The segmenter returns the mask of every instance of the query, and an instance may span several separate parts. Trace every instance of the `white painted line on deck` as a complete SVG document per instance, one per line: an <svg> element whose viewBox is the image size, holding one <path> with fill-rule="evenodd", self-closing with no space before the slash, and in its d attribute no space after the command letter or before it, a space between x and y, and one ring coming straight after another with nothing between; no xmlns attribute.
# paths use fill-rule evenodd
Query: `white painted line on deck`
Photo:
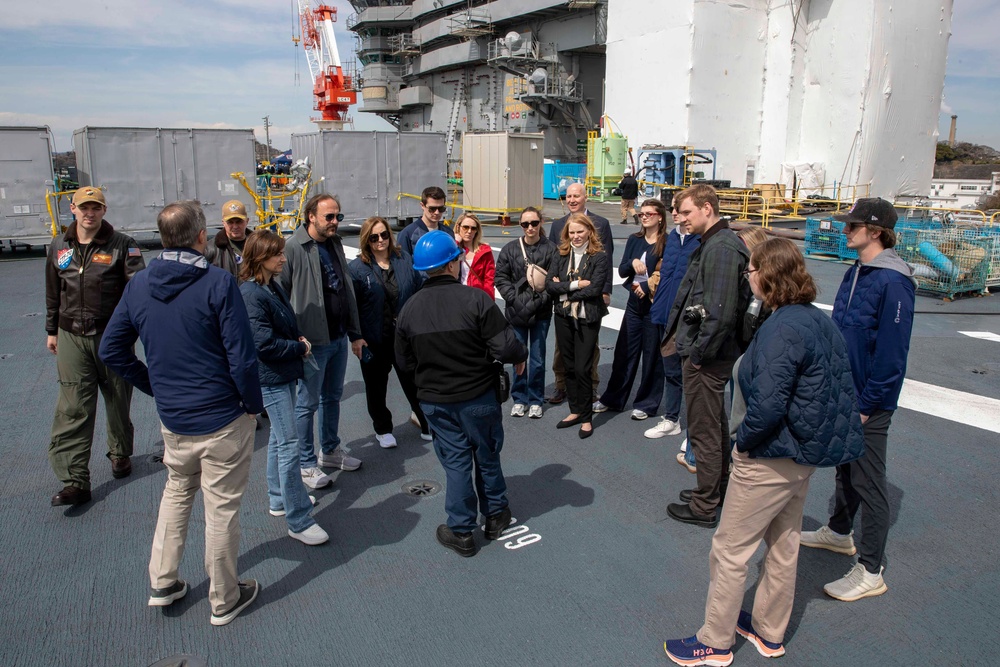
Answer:
<svg viewBox="0 0 1000 667"><path fill-rule="evenodd" d="M995 342L1000 342L1000 335L991 332L979 331L960 331L957 333L970 337Z"/></svg>

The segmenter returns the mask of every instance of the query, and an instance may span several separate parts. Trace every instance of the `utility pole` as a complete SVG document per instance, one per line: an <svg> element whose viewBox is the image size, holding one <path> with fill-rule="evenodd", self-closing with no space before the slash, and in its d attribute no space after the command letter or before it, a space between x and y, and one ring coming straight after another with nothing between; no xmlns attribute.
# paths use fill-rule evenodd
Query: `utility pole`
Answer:
<svg viewBox="0 0 1000 667"><path fill-rule="evenodd" d="M264 127L266 136L267 154L265 158L269 163L271 159L271 143L269 135L269 129L271 125L269 121L269 115L265 115L263 118L264 122Z"/></svg>

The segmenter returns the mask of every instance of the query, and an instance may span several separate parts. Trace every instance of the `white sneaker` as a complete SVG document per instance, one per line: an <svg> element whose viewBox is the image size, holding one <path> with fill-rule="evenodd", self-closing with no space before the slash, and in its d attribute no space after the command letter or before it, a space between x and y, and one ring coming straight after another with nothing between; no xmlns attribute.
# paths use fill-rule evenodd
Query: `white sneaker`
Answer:
<svg viewBox="0 0 1000 667"><path fill-rule="evenodd" d="M867 597L879 596L887 591L882 575L884 568L880 567L879 572L875 574L868 573L864 566L857 562L845 576L824 586L824 592L831 597L843 601L851 602Z"/></svg>
<svg viewBox="0 0 1000 667"><path fill-rule="evenodd" d="M320 469L315 466L310 468L305 468L300 470L303 483L310 488L315 489L319 489L328 486L332 483L332 479Z"/></svg>
<svg viewBox="0 0 1000 667"><path fill-rule="evenodd" d="M268 509L270 516L281 517L286 515L286 512L284 508L276 510L274 509ZM315 506L317 501L315 496L309 495L309 499L312 505Z"/></svg>
<svg viewBox="0 0 1000 667"><path fill-rule="evenodd" d="M639 421L647 419L649 416L647 413L639 409L634 409L631 414L631 419L634 420Z"/></svg>
<svg viewBox="0 0 1000 667"><path fill-rule="evenodd" d="M526 413L526 406L523 404L515 403L512 408L510 414L513 417L524 417Z"/></svg>
<svg viewBox="0 0 1000 667"><path fill-rule="evenodd" d="M381 448L387 449L394 448L398 445L394 437L390 432L386 434L376 434L376 438Z"/></svg>
<svg viewBox="0 0 1000 667"><path fill-rule="evenodd" d="M307 545L313 546L322 544L328 541L329 537L328 533L317 524L314 524L305 530L297 533L288 529L288 535L293 538Z"/></svg>
<svg viewBox="0 0 1000 667"><path fill-rule="evenodd" d="M826 549L830 551L847 555L853 555L857 552L853 539L853 531L847 535L842 535L833 531L828 526L824 525L815 531L802 531L800 538L800 546Z"/></svg>
<svg viewBox="0 0 1000 667"><path fill-rule="evenodd" d="M539 405L533 405L529 407L528 413L528 417L534 419L540 419L543 415L543 408Z"/></svg>
<svg viewBox="0 0 1000 667"><path fill-rule="evenodd" d="M347 471L354 471L361 467L362 461L356 458L349 456L340 446L331 453L328 454L321 451L318 456L318 462L320 467L332 467Z"/></svg>
<svg viewBox="0 0 1000 667"><path fill-rule="evenodd" d="M593 413L602 413L608 411L608 406L604 405L599 399L593 403L592 408Z"/></svg>
<svg viewBox="0 0 1000 667"><path fill-rule="evenodd" d="M657 425L645 431L644 436L651 439L659 438L680 433L681 429L678 423L670 420L663 416Z"/></svg>
<svg viewBox="0 0 1000 667"><path fill-rule="evenodd" d="M431 432L424 432L422 431L420 435L421 439L422 439L426 441L431 441L433 440L433 436Z"/></svg>

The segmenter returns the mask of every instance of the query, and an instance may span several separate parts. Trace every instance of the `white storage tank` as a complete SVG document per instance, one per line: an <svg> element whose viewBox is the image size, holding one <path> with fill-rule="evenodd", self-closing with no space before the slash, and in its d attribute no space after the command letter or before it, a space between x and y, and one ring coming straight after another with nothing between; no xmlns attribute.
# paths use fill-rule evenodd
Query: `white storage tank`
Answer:
<svg viewBox="0 0 1000 667"><path fill-rule="evenodd" d="M499 211L520 210L527 206L541 207L543 203L544 137L542 133L488 133L476 134L466 133L463 137L463 206L469 210Z"/></svg>
<svg viewBox="0 0 1000 667"><path fill-rule="evenodd" d="M51 134L48 127L20 127L0 127L0 242L6 240L12 243L46 243L53 237L53 224L46 206L46 193L53 185L52 150Z"/></svg>
<svg viewBox="0 0 1000 667"><path fill-rule="evenodd" d="M242 171L249 182L253 183L256 166L253 129L196 129L84 127L73 133L80 186L91 185L104 189L108 205L107 219L116 229L139 237L156 234L156 215L168 204L178 200L196 200L202 203L210 229L221 224L221 205L231 199L239 199L252 210L253 199L230 174Z"/></svg>

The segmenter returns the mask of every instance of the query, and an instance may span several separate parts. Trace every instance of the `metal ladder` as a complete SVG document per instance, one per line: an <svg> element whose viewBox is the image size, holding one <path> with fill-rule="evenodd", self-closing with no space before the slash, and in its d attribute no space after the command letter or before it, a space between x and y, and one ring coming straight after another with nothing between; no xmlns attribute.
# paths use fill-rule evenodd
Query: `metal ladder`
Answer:
<svg viewBox="0 0 1000 667"><path fill-rule="evenodd" d="M464 102L465 92L465 82L460 80L455 83L455 90L447 134L447 155L451 157L456 138L458 119Z"/></svg>

